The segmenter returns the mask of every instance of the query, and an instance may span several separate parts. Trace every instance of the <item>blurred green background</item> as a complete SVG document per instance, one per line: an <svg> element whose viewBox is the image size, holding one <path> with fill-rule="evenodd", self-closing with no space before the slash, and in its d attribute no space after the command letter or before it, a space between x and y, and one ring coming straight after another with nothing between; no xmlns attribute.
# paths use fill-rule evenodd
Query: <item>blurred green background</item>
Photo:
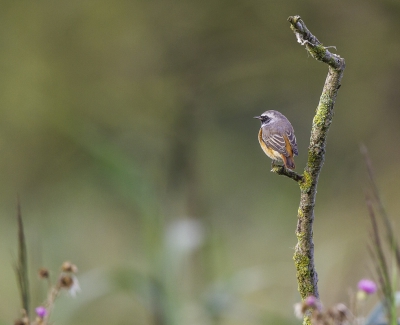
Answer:
<svg viewBox="0 0 400 325"><path fill-rule="evenodd" d="M400 210L398 172L399 147L400 3L395 0L310 1L210 0L67 1L2 1L0 13L0 195L1 205L0 324L8 324L19 315L19 298L12 266L17 253L16 196L20 195L28 245L34 306L45 298L45 289L34 274L41 265L51 269L55 278L64 259L77 263L82 291L75 300L63 295L57 303L53 319L59 324L296 324L292 306L299 298L292 255L296 243L295 230L300 190L291 180L270 173L270 161L260 149L257 139L259 122L251 118L269 109L279 110L290 119L296 132L300 155L296 158L297 171L304 169L312 119L327 72L327 66L313 60L297 42L286 20L289 15L301 15L309 29L327 46L336 46L347 66L336 103L334 120L329 133L326 159L319 182L314 233L320 295L325 305L348 301L348 292L361 277L370 276L367 247L369 222L363 196L368 184L363 160L358 150L361 142L368 146L386 207L393 216Z"/></svg>

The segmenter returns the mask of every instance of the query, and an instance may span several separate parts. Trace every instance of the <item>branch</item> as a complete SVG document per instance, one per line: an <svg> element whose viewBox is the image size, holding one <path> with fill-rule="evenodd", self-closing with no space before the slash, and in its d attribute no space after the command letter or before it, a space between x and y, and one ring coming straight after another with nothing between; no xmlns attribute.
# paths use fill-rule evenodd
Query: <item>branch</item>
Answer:
<svg viewBox="0 0 400 325"><path fill-rule="evenodd" d="M272 163L272 167L271 172L273 172L279 175L287 176L288 177L299 183L303 181L303 176L298 174L295 172L289 169L284 166L280 165L275 165L273 161Z"/></svg>
<svg viewBox="0 0 400 325"><path fill-rule="evenodd" d="M305 46L310 55L316 59L329 65L329 69L328 73L312 125L310 144L308 150L308 160L303 175L303 180L299 184L301 192L300 205L298 211L298 220L296 232L298 242L295 248L294 258L299 291L302 299L312 295L318 298L319 296L317 283L318 278L314 263L313 225L314 217L314 209L317 190L318 178L324 162L325 151L327 135L333 116L333 110L345 66L345 61L338 55L330 53L322 44L307 28L300 16L291 16L288 19L299 43ZM306 314L303 324L310 324L310 318Z"/></svg>
<svg viewBox="0 0 400 325"><path fill-rule="evenodd" d="M333 68L338 69L344 71L344 60L339 55L333 54L327 50L327 47L324 47L322 43L309 31L300 16L291 16L287 19L291 24L291 28L295 34L298 42L302 45L305 45L308 51L315 59L323 62L329 64Z"/></svg>

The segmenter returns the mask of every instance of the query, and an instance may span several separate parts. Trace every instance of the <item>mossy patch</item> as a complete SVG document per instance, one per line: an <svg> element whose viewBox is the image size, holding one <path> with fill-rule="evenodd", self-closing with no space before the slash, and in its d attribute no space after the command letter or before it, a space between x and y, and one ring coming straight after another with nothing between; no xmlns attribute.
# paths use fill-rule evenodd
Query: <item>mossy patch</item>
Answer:
<svg viewBox="0 0 400 325"><path fill-rule="evenodd" d="M316 59L322 61L326 54L326 48L321 44L318 45L312 46L307 47L311 55Z"/></svg>
<svg viewBox="0 0 400 325"><path fill-rule="evenodd" d="M313 126L316 126L320 128L326 126L328 126L327 125L329 121L329 117L328 115L333 105L333 100L329 94L323 93L320 98L319 104L316 111L316 115L314 117L313 122Z"/></svg>
<svg viewBox="0 0 400 325"><path fill-rule="evenodd" d="M312 178L309 172L307 171L306 170L303 174L303 178L302 182L298 183L300 184L300 188L302 192L309 192L311 188L312 182Z"/></svg>
<svg viewBox="0 0 400 325"><path fill-rule="evenodd" d="M300 253L295 253L293 259L294 259L297 272L298 285L298 289L302 299L304 299L310 295L314 293L314 288L311 277L310 268L309 270L310 264L310 260L307 256L299 254Z"/></svg>
<svg viewBox="0 0 400 325"><path fill-rule="evenodd" d="M299 218L303 218L304 216L304 214L301 208L299 206L298 212L298 216Z"/></svg>

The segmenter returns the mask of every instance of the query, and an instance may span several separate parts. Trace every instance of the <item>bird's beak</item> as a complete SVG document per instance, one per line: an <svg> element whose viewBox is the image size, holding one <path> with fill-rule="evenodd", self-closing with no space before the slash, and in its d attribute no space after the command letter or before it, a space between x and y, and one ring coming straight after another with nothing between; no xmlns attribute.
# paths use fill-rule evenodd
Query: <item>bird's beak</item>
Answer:
<svg viewBox="0 0 400 325"><path fill-rule="evenodd" d="M253 117L253 118L261 120L261 116L257 116Z"/></svg>

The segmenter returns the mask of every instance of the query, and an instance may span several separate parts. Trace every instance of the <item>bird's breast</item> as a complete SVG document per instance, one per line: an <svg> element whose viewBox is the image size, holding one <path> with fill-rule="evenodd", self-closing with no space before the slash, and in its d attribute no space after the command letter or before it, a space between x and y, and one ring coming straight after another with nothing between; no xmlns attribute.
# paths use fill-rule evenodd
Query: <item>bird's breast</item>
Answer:
<svg viewBox="0 0 400 325"><path fill-rule="evenodd" d="M266 155L270 158L274 160L281 160L281 154L271 148L267 147L267 146L263 140L262 137L262 130L261 128L258 135L258 139L261 147Z"/></svg>

